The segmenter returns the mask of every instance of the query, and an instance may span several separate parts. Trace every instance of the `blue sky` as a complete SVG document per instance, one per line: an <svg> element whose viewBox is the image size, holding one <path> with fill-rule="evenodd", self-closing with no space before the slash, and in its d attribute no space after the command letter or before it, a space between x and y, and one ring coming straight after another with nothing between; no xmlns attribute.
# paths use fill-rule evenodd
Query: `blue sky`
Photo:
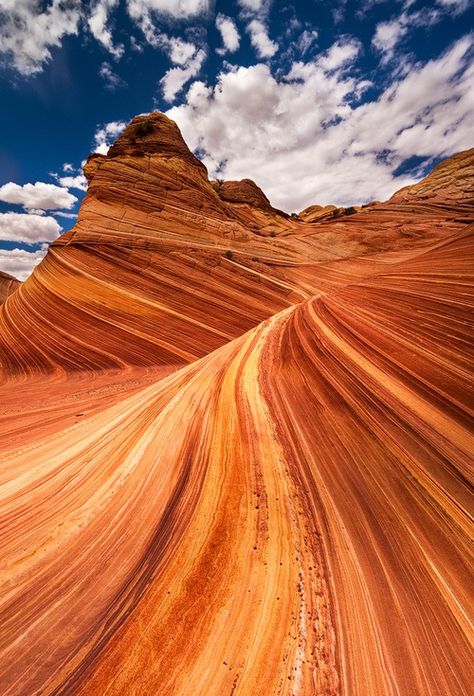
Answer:
<svg viewBox="0 0 474 696"><path fill-rule="evenodd" d="M80 165L91 150L104 151L132 116L159 108L177 121L189 145L204 160L211 176L229 179L251 177L262 187L274 205L292 213L312 203L350 204L388 198L395 190L419 178L441 158L473 145L474 86L472 52L473 3L469 0L400 1L351 0L289 2L277 0L98 0L0 0L0 268L24 279L43 256L50 241L72 226L86 187Z"/></svg>

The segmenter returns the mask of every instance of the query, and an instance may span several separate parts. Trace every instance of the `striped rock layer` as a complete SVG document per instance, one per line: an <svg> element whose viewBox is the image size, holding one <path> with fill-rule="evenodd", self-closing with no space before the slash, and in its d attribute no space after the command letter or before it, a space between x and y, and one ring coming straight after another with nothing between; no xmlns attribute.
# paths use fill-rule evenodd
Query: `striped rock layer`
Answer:
<svg viewBox="0 0 474 696"><path fill-rule="evenodd" d="M0 693L7 695L41 694L211 696L323 695L362 696L466 695L474 681L472 654L472 403L468 387L471 374L474 253L470 178L452 165L445 194L440 184L432 201L415 193L338 218L310 223L275 210L252 182L209 183L204 167L190 154L174 125L160 114L135 119L106 157L91 157L85 169L91 183L76 226L53 244L41 266L4 302L1 321L1 350L5 379L0 391Z"/></svg>

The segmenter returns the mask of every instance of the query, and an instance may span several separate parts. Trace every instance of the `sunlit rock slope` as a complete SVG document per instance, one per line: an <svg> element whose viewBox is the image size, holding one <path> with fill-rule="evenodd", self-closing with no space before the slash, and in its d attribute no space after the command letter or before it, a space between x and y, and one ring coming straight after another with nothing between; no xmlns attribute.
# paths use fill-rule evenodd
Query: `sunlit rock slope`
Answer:
<svg viewBox="0 0 474 696"><path fill-rule="evenodd" d="M318 290L306 277L317 278L313 264L394 249L410 250L459 230L472 218L472 198L469 187L456 186L456 198L442 203L382 203L362 211L318 223L308 223L274 209L254 182L209 182L205 167L189 151L176 125L160 113L135 118L106 155L91 155L84 169L90 183L76 226L52 244L45 259L4 306L0 316L0 359L8 372L99 369L120 368L129 365L182 365L192 362L250 329L266 318ZM472 150L462 161L473 163ZM458 200L464 190L466 199Z"/></svg>
<svg viewBox="0 0 474 696"><path fill-rule="evenodd" d="M4 383L0 391L0 694L21 696L35 694L218 696L227 695L466 696L474 680L472 653L472 401L470 397L474 263L471 178L453 165L428 198L421 184L389 201L336 218L309 222L275 210L253 182L209 182L204 167L190 154L173 122L159 114L135 119L106 157L92 155L85 169L91 183L76 227L53 244L42 264L3 304L0 329ZM451 159L472 162L473 152Z"/></svg>

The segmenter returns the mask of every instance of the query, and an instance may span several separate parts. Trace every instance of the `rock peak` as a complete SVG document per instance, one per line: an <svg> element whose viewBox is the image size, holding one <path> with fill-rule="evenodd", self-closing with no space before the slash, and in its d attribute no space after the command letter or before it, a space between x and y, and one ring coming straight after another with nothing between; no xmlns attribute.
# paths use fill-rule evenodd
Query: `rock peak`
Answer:
<svg viewBox="0 0 474 696"><path fill-rule="evenodd" d="M151 113L134 117L123 132L109 149L107 157L114 158L125 155L132 156L158 155L165 158L176 157L185 160L188 164L198 167L207 173L205 166L192 153L186 144L176 123L160 112Z"/></svg>
<svg viewBox="0 0 474 696"><path fill-rule="evenodd" d="M252 180L247 178L239 181L230 181L217 182L216 190L222 200L233 203L244 203L264 210L271 211L272 207L267 197L257 184Z"/></svg>

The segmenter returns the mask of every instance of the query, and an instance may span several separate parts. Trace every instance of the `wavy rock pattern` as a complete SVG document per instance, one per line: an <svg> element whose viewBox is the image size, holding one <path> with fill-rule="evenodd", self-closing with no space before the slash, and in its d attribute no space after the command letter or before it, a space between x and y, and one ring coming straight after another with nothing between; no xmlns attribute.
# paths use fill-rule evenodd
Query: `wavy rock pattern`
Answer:
<svg viewBox="0 0 474 696"><path fill-rule="evenodd" d="M172 126L136 137L137 119L107 158L93 157L86 168L92 183L76 228L58 241L31 277L3 306L2 347L9 380L0 389L0 692L6 696L31 694L270 695L466 695L474 681L470 603L472 599L472 407L467 386L472 365L472 289L474 278L474 228L439 211L406 212L407 220L425 227L425 235L410 246L399 234L391 249L355 259L344 239L334 260L317 264L319 235L338 234L325 223L304 224L244 199L222 200L199 165L188 157ZM284 226L276 238L266 236L268 216ZM431 234L427 215L442 222ZM234 257L221 254L231 239Z"/></svg>
<svg viewBox="0 0 474 696"><path fill-rule="evenodd" d="M191 362L232 340L268 317L317 291L317 272L311 267L322 262L397 249L413 250L460 230L474 217L468 177L460 177L456 191L465 191L463 202L378 204L359 213L318 224L306 224L272 208L264 195L251 180L220 184L209 182L205 168L188 149L176 125L160 113L135 118L105 156L92 154L84 168L90 184L75 227L57 240L29 279L5 302L0 312L0 359L6 373L66 371L122 368L126 366L181 365ZM465 162L474 163L474 150L465 153ZM308 275L316 281L308 286Z"/></svg>

